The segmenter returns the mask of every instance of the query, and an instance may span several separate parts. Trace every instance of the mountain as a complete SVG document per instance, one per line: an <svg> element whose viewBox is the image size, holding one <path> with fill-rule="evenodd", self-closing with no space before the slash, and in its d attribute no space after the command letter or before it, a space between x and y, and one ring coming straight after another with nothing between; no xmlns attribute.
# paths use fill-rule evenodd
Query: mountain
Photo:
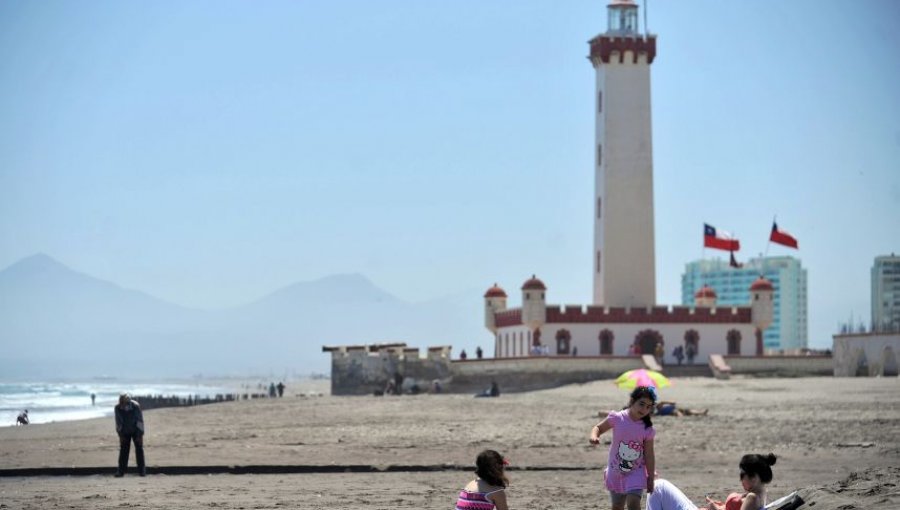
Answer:
<svg viewBox="0 0 900 510"><path fill-rule="evenodd" d="M278 371L328 371L331 359L321 352L321 345L397 341L424 348L430 345L453 344L457 351L479 338L490 338L481 325L481 303L477 291L468 299L455 296L419 304L406 302L379 288L361 274L342 274L288 285L247 305L214 311L187 308L78 272L46 255L40 254L25 258L0 272L0 368L0 373L13 378L86 377L99 375L155 377L243 374Z"/></svg>

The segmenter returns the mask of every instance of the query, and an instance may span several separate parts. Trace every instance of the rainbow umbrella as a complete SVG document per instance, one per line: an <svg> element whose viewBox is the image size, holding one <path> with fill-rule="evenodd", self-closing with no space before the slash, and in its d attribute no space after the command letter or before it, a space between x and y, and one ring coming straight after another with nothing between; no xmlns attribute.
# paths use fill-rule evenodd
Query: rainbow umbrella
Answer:
<svg viewBox="0 0 900 510"><path fill-rule="evenodd" d="M619 388L628 389L633 389L638 386L651 386L657 388L663 388L671 385L669 379L659 372L642 368L638 369L630 370L622 374L616 379L615 383Z"/></svg>

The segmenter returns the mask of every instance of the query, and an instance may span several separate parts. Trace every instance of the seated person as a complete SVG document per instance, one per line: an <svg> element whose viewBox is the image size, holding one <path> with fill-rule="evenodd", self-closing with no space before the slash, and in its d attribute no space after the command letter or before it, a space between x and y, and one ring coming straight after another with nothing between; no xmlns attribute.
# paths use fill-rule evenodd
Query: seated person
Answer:
<svg viewBox="0 0 900 510"><path fill-rule="evenodd" d="M773 477L772 467L776 462L776 456L770 453L768 455L748 454L743 456L739 463L739 475L742 491L729 494L725 501L715 500L707 496L705 503L700 505L694 503L679 489L669 481L657 478L654 485L654 491L647 496L646 510L795 510L803 505L804 501L795 493L768 504L767 488Z"/></svg>
<svg viewBox="0 0 900 510"><path fill-rule="evenodd" d="M28 425L29 423L28 412L29 411L25 410L17 416L17 421L16 425Z"/></svg>

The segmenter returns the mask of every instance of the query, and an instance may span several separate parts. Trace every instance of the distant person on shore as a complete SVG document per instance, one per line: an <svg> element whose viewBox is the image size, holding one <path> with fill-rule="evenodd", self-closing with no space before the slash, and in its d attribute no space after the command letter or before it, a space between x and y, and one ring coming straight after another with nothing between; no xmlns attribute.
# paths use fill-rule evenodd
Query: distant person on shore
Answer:
<svg viewBox="0 0 900 510"><path fill-rule="evenodd" d="M505 490L510 483L505 474L504 466L509 463L499 453L493 450L484 450L476 457L476 478L468 483L459 493L455 508L457 510L508 510L507 498Z"/></svg>
<svg viewBox="0 0 900 510"><path fill-rule="evenodd" d="M500 391L499 386L496 381L492 380L490 388L487 389L482 392L475 395L475 397L500 397Z"/></svg>
<svg viewBox="0 0 900 510"><path fill-rule="evenodd" d="M442 387L440 380L436 379L432 381L432 392L435 393L442 393L443 388Z"/></svg>
<svg viewBox="0 0 900 510"><path fill-rule="evenodd" d="M656 488L647 498L646 510L761 510L767 503L767 485L773 478L771 466L776 463L776 456L770 452L768 455L748 454L743 456L739 463L740 472L739 476L744 493L731 493L724 502L707 497L706 503L701 506L695 504L679 489L669 481L662 479L656 480Z"/></svg>
<svg viewBox="0 0 900 510"><path fill-rule="evenodd" d="M95 405L96 395L95 393L91 393L91 397L92 405L93 407Z"/></svg>
<svg viewBox="0 0 900 510"><path fill-rule="evenodd" d="M284 382L279 382L277 386L276 387L278 394L279 398L283 397L284 390L286 386L282 383Z"/></svg>
<svg viewBox="0 0 900 510"><path fill-rule="evenodd" d="M689 343L686 348L686 355L688 364L692 364L694 363L694 359L696 355L696 349L693 344Z"/></svg>
<svg viewBox="0 0 900 510"><path fill-rule="evenodd" d="M679 367L682 363L684 358L684 350L683 346L679 345L674 348L673 352L673 356L676 360Z"/></svg>
<svg viewBox="0 0 900 510"><path fill-rule="evenodd" d="M656 406L656 410L655 414L659 416L674 416L678 417L685 416L706 416L708 413L708 409L690 409L677 407L676 403L672 401L659 401Z"/></svg>
<svg viewBox="0 0 900 510"><path fill-rule="evenodd" d="M28 425L29 423L28 411L27 409L22 412L18 414L17 418L16 425Z"/></svg>
<svg viewBox="0 0 900 510"><path fill-rule="evenodd" d="M460 353L460 359L462 360L466 360L467 358L467 354L465 350L463 349Z"/></svg>
<svg viewBox="0 0 900 510"><path fill-rule="evenodd" d="M650 416L653 412L657 399L655 388L646 386L638 386L632 391L628 405L624 410L609 412L607 417L591 429L589 440L591 445L599 445L600 435L612 429L612 438L605 475L605 485L611 496L612 510L639 510L644 489L649 493L654 492L655 457L654 448L655 433Z"/></svg>
<svg viewBox="0 0 900 510"><path fill-rule="evenodd" d="M662 342L657 342L654 351L654 356L661 367L664 363L664 347Z"/></svg>
<svg viewBox="0 0 900 510"><path fill-rule="evenodd" d="M274 382L271 382L268 389L268 396L271 398L275 398L276 396L277 391Z"/></svg>
<svg viewBox="0 0 900 510"><path fill-rule="evenodd" d="M476 349L476 355L477 359L482 359L483 357L483 351L481 347L479 345Z"/></svg>
<svg viewBox="0 0 900 510"><path fill-rule="evenodd" d="M116 430L120 440L120 447L116 477L121 477L125 474L130 453L130 448L132 441L134 444L139 476L146 476L146 470L143 446L144 424L141 409L138 402L132 400L128 394L124 393L119 396L118 403L115 407L115 416Z"/></svg>

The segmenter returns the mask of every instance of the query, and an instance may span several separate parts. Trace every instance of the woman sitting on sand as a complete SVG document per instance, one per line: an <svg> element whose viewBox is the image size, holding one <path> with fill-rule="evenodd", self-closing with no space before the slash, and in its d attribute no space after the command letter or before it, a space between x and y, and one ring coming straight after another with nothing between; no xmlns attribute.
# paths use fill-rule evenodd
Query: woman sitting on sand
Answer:
<svg viewBox="0 0 900 510"><path fill-rule="evenodd" d="M460 493L455 508L461 510L508 510L505 489L509 482L504 472L504 467L508 463L499 453L493 450L484 450L476 457L476 478L470 482L466 486Z"/></svg>
<svg viewBox="0 0 900 510"><path fill-rule="evenodd" d="M690 501L688 497L674 485L666 480L657 479L655 483L655 490L649 494L647 499L646 510L697 510L701 508L711 510L759 510L765 507L767 500L767 485L773 478L771 467L776 461L776 456L771 453L767 455L749 454L743 456L740 461L740 478L744 493L731 493L724 502L715 500L708 497L705 506L699 507Z"/></svg>

